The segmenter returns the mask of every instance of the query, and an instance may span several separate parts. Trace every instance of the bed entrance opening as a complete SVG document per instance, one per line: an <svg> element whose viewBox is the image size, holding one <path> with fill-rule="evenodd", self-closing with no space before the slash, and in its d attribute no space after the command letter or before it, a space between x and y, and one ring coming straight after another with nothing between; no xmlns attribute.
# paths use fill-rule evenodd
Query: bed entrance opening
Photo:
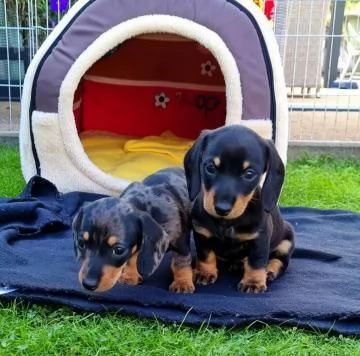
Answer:
<svg viewBox="0 0 360 356"><path fill-rule="evenodd" d="M196 41L176 35L164 33L137 35L109 51L86 72L78 86L74 98L74 115L78 132L85 150L91 160L106 172L126 178L140 178L144 175L163 167L182 163L183 155L203 129L211 129L224 125L226 114L225 81L219 65L211 52ZM127 172L130 160L132 165L143 166L142 174ZM118 162L114 164L117 156Z"/></svg>

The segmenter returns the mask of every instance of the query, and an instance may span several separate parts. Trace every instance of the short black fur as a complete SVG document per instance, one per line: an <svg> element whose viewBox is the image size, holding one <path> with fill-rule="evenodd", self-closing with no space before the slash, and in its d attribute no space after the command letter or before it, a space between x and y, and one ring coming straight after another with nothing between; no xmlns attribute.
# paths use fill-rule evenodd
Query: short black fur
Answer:
<svg viewBox="0 0 360 356"><path fill-rule="evenodd" d="M285 173L284 165L272 141L265 140L248 128L238 125L233 125L202 133L199 138L185 156L184 163L190 197L193 203L192 212L192 221L197 252L197 282L203 284L215 282L218 273L217 264L221 261L231 265L242 265L244 273L239 285L240 290L248 292L264 292L267 288L267 282L274 279L285 271L294 248L294 233L292 227L282 219L277 203L281 192Z"/></svg>

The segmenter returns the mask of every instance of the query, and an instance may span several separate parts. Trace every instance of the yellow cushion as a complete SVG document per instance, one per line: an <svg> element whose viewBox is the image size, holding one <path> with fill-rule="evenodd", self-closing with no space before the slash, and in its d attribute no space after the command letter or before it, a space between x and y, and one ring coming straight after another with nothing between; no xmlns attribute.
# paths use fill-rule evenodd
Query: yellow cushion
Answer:
<svg viewBox="0 0 360 356"><path fill-rule="evenodd" d="M141 180L150 174L160 169L172 166L182 166L185 153L192 145L194 141L178 137L168 131L159 136L149 136L142 138L131 138L118 135L94 133L83 133L80 137L86 152L90 160L102 170L111 175L131 180Z"/></svg>

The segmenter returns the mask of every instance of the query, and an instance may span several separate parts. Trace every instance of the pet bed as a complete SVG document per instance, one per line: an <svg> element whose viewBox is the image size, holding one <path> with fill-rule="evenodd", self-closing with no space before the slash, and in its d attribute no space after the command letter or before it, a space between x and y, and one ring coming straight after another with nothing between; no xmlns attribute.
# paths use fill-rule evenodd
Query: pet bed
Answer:
<svg viewBox="0 0 360 356"><path fill-rule="evenodd" d="M144 1L122 0L81 0L76 2L50 34L33 58L25 77L21 107L20 146L22 172L27 182L34 175L42 176L55 184L61 192L80 191L117 194L130 183L131 177L121 174L116 177L102 169L88 156L80 138L82 133L93 130L134 137L161 136L166 130L185 140L194 140L203 129L232 124L248 125L266 138L273 139L282 158L286 162L288 136L288 108L283 71L276 41L268 20L258 7L250 0L154 0Z"/></svg>

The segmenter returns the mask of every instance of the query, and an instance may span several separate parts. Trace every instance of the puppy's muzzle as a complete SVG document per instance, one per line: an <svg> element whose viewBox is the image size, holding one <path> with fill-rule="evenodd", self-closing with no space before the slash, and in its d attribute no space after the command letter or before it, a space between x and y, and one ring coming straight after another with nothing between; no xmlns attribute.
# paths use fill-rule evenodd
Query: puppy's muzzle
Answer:
<svg viewBox="0 0 360 356"><path fill-rule="evenodd" d="M220 216L226 216L231 212L233 205L232 203L224 201L219 201L221 202L216 202L214 206L215 212Z"/></svg>
<svg viewBox="0 0 360 356"><path fill-rule="evenodd" d="M93 277L88 276L83 279L82 284L84 288L90 291L93 291L97 289L99 283L98 279Z"/></svg>

